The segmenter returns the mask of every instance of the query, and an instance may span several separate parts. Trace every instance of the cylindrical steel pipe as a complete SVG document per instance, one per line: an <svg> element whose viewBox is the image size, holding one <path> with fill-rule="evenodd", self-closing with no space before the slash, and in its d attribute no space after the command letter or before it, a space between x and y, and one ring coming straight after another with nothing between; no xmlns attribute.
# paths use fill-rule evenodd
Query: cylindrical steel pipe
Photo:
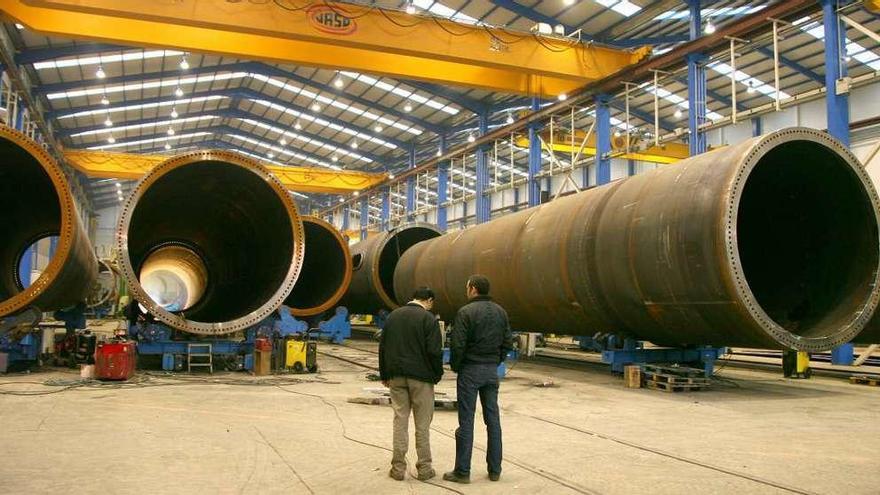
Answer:
<svg viewBox="0 0 880 495"><path fill-rule="evenodd" d="M291 309L292 314L299 316L313 316L323 313L336 305L348 289L352 276L352 262L347 241L332 224L313 216L302 216L305 239L305 252L301 272L292 292L283 303Z"/></svg>
<svg viewBox="0 0 880 495"><path fill-rule="evenodd" d="M85 301L97 277L97 260L86 233L64 172L46 150L22 133L4 126L0 126L0 199L0 303L0 318L31 307L44 311L59 310ZM37 280L29 285L19 277L19 267L28 248L38 240L52 236L58 237L54 254Z"/></svg>
<svg viewBox="0 0 880 495"><path fill-rule="evenodd" d="M120 267L135 299L159 320L176 329L197 334L224 334L244 329L257 323L277 309L293 289L303 261L304 241L303 227L294 202L277 178L259 164L238 154L224 151L203 151L184 154L165 161L147 174L136 186L123 206L117 231Z"/></svg>
<svg viewBox="0 0 880 495"><path fill-rule="evenodd" d="M515 329L577 335L616 332L661 345L725 345L818 351L847 342L862 329L878 303L878 197L870 180L856 158L843 146L821 131L792 127L571 196L414 246L400 258L395 275L395 292L403 296L419 285L430 285L437 295L434 308L445 319L452 320L455 310L466 303L465 286L468 275L479 273L489 277L494 298L507 309Z"/></svg>
<svg viewBox="0 0 880 495"><path fill-rule="evenodd" d="M401 295L395 292L394 281L395 269L400 258L405 252L420 242L440 236L440 232L433 226L423 223L411 223L396 227L388 231L377 234L350 247L353 269L351 283L342 303L353 314L372 314L383 309L393 309L399 306L396 301L407 299L413 291Z"/></svg>

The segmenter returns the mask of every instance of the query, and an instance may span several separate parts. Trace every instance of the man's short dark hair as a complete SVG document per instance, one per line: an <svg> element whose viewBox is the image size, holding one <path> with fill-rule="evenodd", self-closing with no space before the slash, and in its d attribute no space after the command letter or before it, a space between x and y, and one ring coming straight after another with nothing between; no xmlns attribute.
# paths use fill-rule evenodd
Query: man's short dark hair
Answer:
<svg viewBox="0 0 880 495"><path fill-rule="evenodd" d="M432 289L426 286L421 286L416 289L413 294L413 299L416 300L426 301L432 299L434 299L435 295Z"/></svg>
<svg viewBox="0 0 880 495"><path fill-rule="evenodd" d="M475 275L470 276L467 282L467 285L476 289L477 293L480 295L488 295L490 288L490 284L488 278L482 275Z"/></svg>

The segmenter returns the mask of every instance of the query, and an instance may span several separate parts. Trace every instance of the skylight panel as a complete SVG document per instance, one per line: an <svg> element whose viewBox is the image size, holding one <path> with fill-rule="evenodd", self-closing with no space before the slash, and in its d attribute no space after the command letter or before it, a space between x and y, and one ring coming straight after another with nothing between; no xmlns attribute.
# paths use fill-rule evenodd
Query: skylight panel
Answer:
<svg viewBox="0 0 880 495"><path fill-rule="evenodd" d="M178 134L173 136L152 138L133 141L100 145L93 146L86 148L89 150L98 150L118 148L133 146L143 144L150 144L160 142L164 142L175 141L188 138L212 135L212 132L194 132L196 133Z"/></svg>
<svg viewBox="0 0 880 495"><path fill-rule="evenodd" d="M125 83L123 84L88 88L84 89L52 93L45 95L49 100L82 96L99 95L141 90L145 89L171 87L178 87L186 85L217 81L227 80L246 77L248 74L244 72L234 72L232 73L223 73L167 79L157 81Z"/></svg>
<svg viewBox="0 0 880 495"><path fill-rule="evenodd" d="M184 55L184 52L168 50L152 50L148 51L140 51L108 55L83 57L37 62L33 64L34 69L38 70L95 65L105 65L109 63L137 60L143 60L163 57L178 56Z"/></svg>
<svg viewBox="0 0 880 495"><path fill-rule="evenodd" d="M128 130L162 126L176 126L179 124L202 121L217 117L213 115L202 115L195 117L158 121L147 123L109 127L76 133L69 137L77 137L94 135L120 132Z"/></svg>
<svg viewBox="0 0 880 495"><path fill-rule="evenodd" d="M268 130L295 140L333 151L344 156L348 156L367 163L372 163L372 160L357 153L349 151L343 148L319 139L312 138L277 127L266 124L252 119L242 118L238 118L236 119L265 130Z"/></svg>

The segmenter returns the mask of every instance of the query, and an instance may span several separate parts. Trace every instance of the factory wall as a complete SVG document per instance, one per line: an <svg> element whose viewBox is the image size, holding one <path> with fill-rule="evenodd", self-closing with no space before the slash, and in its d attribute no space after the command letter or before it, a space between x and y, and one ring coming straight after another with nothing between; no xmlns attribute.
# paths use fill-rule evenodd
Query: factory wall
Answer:
<svg viewBox="0 0 880 495"><path fill-rule="evenodd" d="M94 235L92 239L97 255L99 259L112 258L115 251L115 236L116 226L120 209L116 206L96 210L96 226Z"/></svg>

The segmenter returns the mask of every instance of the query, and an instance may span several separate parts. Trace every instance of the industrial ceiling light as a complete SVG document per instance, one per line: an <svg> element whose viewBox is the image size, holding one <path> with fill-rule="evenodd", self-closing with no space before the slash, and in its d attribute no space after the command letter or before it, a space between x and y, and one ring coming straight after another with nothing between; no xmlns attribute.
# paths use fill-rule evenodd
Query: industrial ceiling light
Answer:
<svg viewBox="0 0 880 495"><path fill-rule="evenodd" d="M336 162L338 162L338 157L336 155L332 155L331 157L331 161Z"/></svg>
<svg viewBox="0 0 880 495"><path fill-rule="evenodd" d="M106 78L106 74L101 65L99 65L95 73L95 76L100 79Z"/></svg>
<svg viewBox="0 0 880 495"><path fill-rule="evenodd" d="M416 9L415 5L411 2L408 2L405 9L406 13L412 15L416 13Z"/></svg>
<svg viewBox="0 0 880 495"><path fill-rule="evenodd" d="M716 28L714 25L711 21L712 20L707 20L704 29L704 33L710 35L716 32Z"/></svg>
<svg viewBox="0 0 880 495"><path fill-rule="evenodd" d="M318 102L314 102L311 106L311 110L314 112L319 112L321 111L321 107L319 103Z"/></svg>
<svg viewBox="0 0 880 495"><path fill-rule="evenodd" d="M287 140L282 137L279 141L279 144L282 146L286 146L287 144Z"/></svg>
<svg viewBox="0 0 880 495"><path fill-rule="evenodd" d="M395 174L391 173L390 173L388 177L389 179L393 179L395 178Z"/></svg>
<svg viewBox="0 0 880 495"><path fill-rule="evenodd" d="M344 203L344 198L341 198L340 196L339 201L340 203Z"/></svg>
<svg viewBox="0 0 880 495"><path fill-rule="evenodd" d="M273 159L275 157L274 153L270 152L269 153L268 151L267 156L269 159Z"/></svg>
<svg viewBox="0 0 880 495"><path fill-rule="evenodd" d="M511 124L514 123L514 119L512 115L512 113L508 113L506 121L507 124Z"/></svg>
<svg viewBox="0 0 880 495"><path fill-rule="evenodd" d="M359 196L359 191L356 191L352 194L356 197Z"/></svg>
<svg viewBox="0 0 880 495"><path fill-rule="evenodd" d="M413 108L411 104L410 103L406 103L404 107L404 111L407 112L411 112Z"/></svg>
<svg viewBox="0 0 880 495"><path fill-rule="evenodd" d="M557 97L559 101L563 101L567 100L567 95L566 93L562 93L557 96L559 97Z"/></svg>
<svg viewBox="0 0 880 495"><path fill-rule="evenodd" d="M108 98L106 94L104 94L101 99L101 104L106 106L110 104L109 98Z"/></svg>
<svg viewBox="0 0 880 495"><path fill-rule="evenodd" d="M179 64L179 66L181 70L185 70L189 69L190 66L187 60L187 58L186 54L184 54Z"/></svg>
<svg viewBox="0 0 880 495"><path fill-rule="evenodd" d="M170 116L173 120L174 119L178 118L179 115L177 111L176 112L176 107L172 107L172 112L171 110Z"/></svg>
<svg viewBox="0 0 880 495"><path fill-rule="evenodd" d="M472 133L468 135L467 141L471 143L475 142L475 137L473 133Z"/></svg>
<svg viewBox="0 0 880 495"><path fill-rule="evenodd" d="M178 86L175 90L174 95L179 98L183 97L184 93L182 89Z"/></svg>
<svg viewBox="0 0 880 495"><path fill-rule="evenodd" d="M171 150L171 145L168 143L167 142L164 146L164 149L167 150Z"/></svg>
<svg viewBox="0 0 880 495"><path fill-rule="evenodd" d="M381 124L376 124L374 128L374 131L378 133L383 131L383 126L379 125Z"/></svg>
<svg viewBox="0 0 880 495"><path fill-rule="evenodd" d="M114 136L110 135L107 140L107 142L111 144L115 143L116 140L115 140Z"/></svg>
<svg viewBox="0 0 880 495"><path fill-rule="evenodd" d="M442 156L442 152L439 148L436 152L436 156L438 157Z"/></svg>
<svg viewBox="0 0 880 495"><path fill-rule="evenodd" d="M747 86L747 93L749 94L753 94L756 90L755 86L754 88L754 82L750 80Z"/></svg>
<svg viewBox="0 0 880 495"><path fill-rule="evenodd" d="M297 120L294 126L295 130L301 130L302 128L302 126L299 120Z"/></svg>
<svg viewBox="0 0 880 495"><path fill-rule="evenodd" d="M169 127L167 131L167 135L169 136L173 136L175 133L174 129L171 127Z"/></svg>
<svg viewBox="0 0 880 495"><path fill-rule="evenodd" d="M116 189L121 189L121 183L117 182L116 181L115 186L118 188Z"/></svg>
<svg viewBox="0 0 880 495"><path fill-rule="evenodd" d="M108 116L104 122L104 125L107 127L112 127L113 125L113 123L110 117Z"/></svg>
<svg viewBox="0 0 880 495"><path fill-rule="evenodd" d="M576 0L563 0L563 4L566 6L570 6L575 4Z"/></svg>
<svg viewBox="0 0 880 495"><path fill-rule="evenodd" d="M675 118L678 119L682 118L683 114L681 109L680 108L676 108L674 115Z"/></svg>
<svg viewBox="0 0 880 495"><path fill-rule="evenodd" d="M338 77L333 83L336 88L342 88L344 84L344 82L341 77Z"/></svg>
<svg viewBox="0 0 880 495"><path fill-rule="evenodd" d="M356 149L357 149L359 145L358 144L357 140L353 140L351 143L351 148Z"/></svg>

